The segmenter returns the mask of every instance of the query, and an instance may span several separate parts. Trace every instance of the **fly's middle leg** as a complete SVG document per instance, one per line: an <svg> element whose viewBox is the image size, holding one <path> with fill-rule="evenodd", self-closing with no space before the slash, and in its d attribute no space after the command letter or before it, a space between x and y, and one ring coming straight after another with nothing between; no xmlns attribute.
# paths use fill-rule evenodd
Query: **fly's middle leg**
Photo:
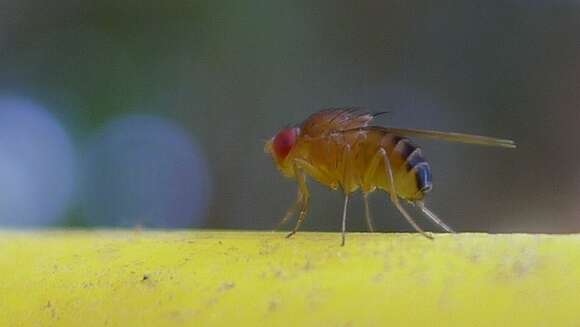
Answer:
<svg viewBox="0 0 580 327"><path fill-rule="evenodd" d="M342 159L343 163L343 173L342 186L344 193L345 198L344 199L343 212L342 216L341 235L342 237L341 246L345 246L346 232L346 224L349 196L351 185L354 182L352 177L353 173L351 168L352 162L352 153L350 145L347 145L345 148Z"/></svg>
<svg viewBox="0 0 580 327"><path fill-rule="evenodd" d="M368 229L370 232L374 232L374 227L373 220L371 215L369 203L368 198L370 193L377 187L373 185L372 179L375 174L379 164L382 159L382 156L380 152L377 152L373 157L370 162L365 171L362 177L361 183L361 187L363 192L364 203L365 209L365 216Z"/></svg>

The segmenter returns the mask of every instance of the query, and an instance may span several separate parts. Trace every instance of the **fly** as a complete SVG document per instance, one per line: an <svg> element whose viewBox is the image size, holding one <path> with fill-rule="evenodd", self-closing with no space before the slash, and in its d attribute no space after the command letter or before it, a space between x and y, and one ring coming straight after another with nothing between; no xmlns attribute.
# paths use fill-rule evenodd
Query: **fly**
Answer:
<svg viewBox="0 0 580 327"><path fill-rule="evenodd" d="M401 199L419 208L423 214L447 232L454 232L430 210L423 203L425 196L432 188L431 169L420 148L407 138L416 137L507 148L516 148L515 143L510 140L465 134L416 129L393 128L371 125L374 118L384 113L369 113L354 108L322 110L312 115L299 125L281 130L266 143L265 151L271 155L277 167L285 177L296 179L298 186L298 192L296 201L283 218L280 225L286 222L298 209L299 213L296 225L286 237L291 237L297 232L307 215L310 195L306 180L310 178L334 190L342 189L344 196L342 223L342 241L341 246L345 244L346 223L348 203L352 193L361 190L364 196L366 222L370 231L374 230L368 202L368 195L378 189L387 193L391 201L415 230L427 238L432 239L415 221L402 204Z"/></svg>

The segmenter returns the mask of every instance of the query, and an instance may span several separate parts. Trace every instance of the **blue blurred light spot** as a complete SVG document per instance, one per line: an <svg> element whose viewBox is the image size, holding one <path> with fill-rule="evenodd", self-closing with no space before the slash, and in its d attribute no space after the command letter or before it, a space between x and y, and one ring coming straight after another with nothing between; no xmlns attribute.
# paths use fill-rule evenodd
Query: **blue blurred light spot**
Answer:
<svg viewBox="0 0 580 327"><path fill-rule="evenodd" d="M185 130L173 122L158 117L146 115L131 115L112 121L97 133L89 145L88 151L84 160L83 205L91 225L132 226L140 225L163 228L201 226L205 221L210 192L210 182L206 160L199 149Z"/></svg>
<svg viewBox="0 0 580 327"><path fill-rule="evenodd" d="M76 158L72 142L57 120L52 115L37 104L25 99L13 98L0 98L0 225L17 226L47 225L53 224L63 217L69 207L73 195L75 183Z"/></svg>

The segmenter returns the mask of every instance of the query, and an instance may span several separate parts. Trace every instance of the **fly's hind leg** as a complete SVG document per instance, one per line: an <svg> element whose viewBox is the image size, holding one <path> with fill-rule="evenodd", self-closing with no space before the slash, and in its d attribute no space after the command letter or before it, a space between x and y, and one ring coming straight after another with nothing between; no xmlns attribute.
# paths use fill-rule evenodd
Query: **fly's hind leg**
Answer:
<svg viewBox="0 0 580 327"><path fill-rule="evenodd" d="M436 224L446 231L450 233L454 233L456 232L452 229L441 220L437 217L437 215L428 209L422 201L413 201L415 202L411 202L418 207L425 215L426 216Z"/></svg>
<svg viewBox="0 0 580 327"><path fill-rule="evenodd" d="M365 216L368 229L370 232L374 232L375 228L374 230L373 220L370 212L369 201L368 196L369 198L369 193L366 193L366 191L363 195L365 211Z"/></svg>
<svg viewBox="0 0 580 327"><path fill-rule="evenodd" d="M414 220L400 203L396 190L395 182L391 165L390 161L386 152L384 149L380 149L379 151L384 161L386 171L387 179L389 183L390 190L389 195L390 195L390 199L400 212L405 218L413 227L416 231L420 233L424 236L429 239L433 239L433 237L425 232L422 228L420 228Z"/></svg>

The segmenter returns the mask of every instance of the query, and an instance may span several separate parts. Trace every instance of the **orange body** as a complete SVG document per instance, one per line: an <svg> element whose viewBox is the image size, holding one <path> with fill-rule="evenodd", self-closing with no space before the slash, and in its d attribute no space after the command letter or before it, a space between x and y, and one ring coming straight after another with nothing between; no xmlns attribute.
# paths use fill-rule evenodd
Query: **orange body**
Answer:
<svg viewBox="0 0 580 327"><path fill-rule="evenodd" d="M374 117L373 115L352 110L338 109L334 110L325 110L312 115L297 128L295 144L285 158L276 161L279 169L288 177L296 177L295 168L303 169L305 173L320 183L334 189L341 187L347 194L360 190L367 194L378 188L390 193L390 187L384 160L378 155L383 149L390 161L395 183L396 195L407 200L418 200L423 198L425 193L431 189L431 174L429 166L422 156L420 149L405 138L377 129L361 130L357 128L367 127Z"/></svg>
<svg viewBox="0 0 580 327"><path fill-rule="evenodd" d="M345 241L346 221L346 213L350 194L360 189L364 194L366 219L369 230L373 231L367 195L377 189L387 192L391 201L414 229L429 238L433 238L423 231L401 203L402 199L419 208L425 216L448 232L452 232L451 228L445 224L431 211L426 207L422 200L427 192L432 189L431 170L418 147L409 141L405 136L414 136L456 142L508 148L516 148L513 141L482 136L426 130L393 128L369 125L378 114L372 114L353 109L329 109L313 114L301 124L295 127L283 129L267 142L265 150L271 154L278 168L285 176L296 179L298 186L298 195L294 206L289 209L282 221L283 224L299 208L299 215L296 225L288 237L295 234L306 217L310 195L306 181L308 176L322 184L334 189L342 188L345 195L342 222L342 245Z"/></svg>

